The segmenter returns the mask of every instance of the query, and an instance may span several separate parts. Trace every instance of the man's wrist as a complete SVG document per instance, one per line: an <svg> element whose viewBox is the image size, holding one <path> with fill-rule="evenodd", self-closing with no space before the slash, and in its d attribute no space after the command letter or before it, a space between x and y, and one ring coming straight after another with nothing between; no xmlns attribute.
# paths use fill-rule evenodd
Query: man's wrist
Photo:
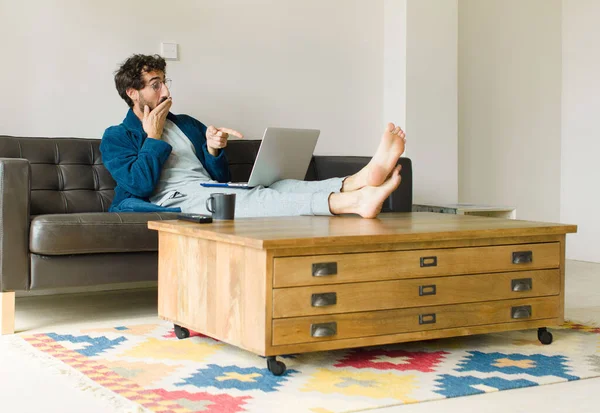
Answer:
<svg viewBox="0 0 600 413"><path fill-rule="evenodd" d="M215 157L219 155L219 153L220 149L217 149L207 146L207 151L208 149L209 154Z"/></svg>
<svg viewBox="0 0 600 413"><path fill-rule="evenodd" d="M158 131L150 131L150 133L147 132L146 134L148 138L160 140L162 135L162 132Z"/></svg>

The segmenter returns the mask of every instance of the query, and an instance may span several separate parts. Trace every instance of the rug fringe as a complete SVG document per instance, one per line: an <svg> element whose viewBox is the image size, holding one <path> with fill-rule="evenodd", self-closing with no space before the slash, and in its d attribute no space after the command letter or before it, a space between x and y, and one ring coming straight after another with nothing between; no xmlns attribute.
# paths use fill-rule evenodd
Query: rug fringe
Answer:
<svg viewBox="0 0 600 413"><path fill-rule="evenodd" d="M577 324L591 329L596 328L600 328L600 323L597 321L593 319L589 319L585 320L577 319L579 320L565 320L565 325L569 324L567 323Z"/></svg>
<svg viewBox="0 0 600 413"><path fill-rule="evenodd" d="M77 389L109 403L115 412L126 413L150 413L150 410L111 391L98 384L80 372L55 358L34 348L21 337L17 335L1 337L10 345L11 349L21 353L23 355L32 358L42 366L59 375L67 377Z"/></svg>

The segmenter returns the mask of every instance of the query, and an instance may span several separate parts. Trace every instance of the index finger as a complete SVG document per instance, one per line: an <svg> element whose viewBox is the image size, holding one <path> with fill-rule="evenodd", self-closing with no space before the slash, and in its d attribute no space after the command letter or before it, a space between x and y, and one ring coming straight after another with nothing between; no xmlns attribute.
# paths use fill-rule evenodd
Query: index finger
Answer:
<svg viewBox="0 0 600 413"><path fill-rule="evenodd" d="M243 135L239 132L235 130L227 128L219 128L220 131L224 132L237 137L239 138L243 138Z"/></svg>

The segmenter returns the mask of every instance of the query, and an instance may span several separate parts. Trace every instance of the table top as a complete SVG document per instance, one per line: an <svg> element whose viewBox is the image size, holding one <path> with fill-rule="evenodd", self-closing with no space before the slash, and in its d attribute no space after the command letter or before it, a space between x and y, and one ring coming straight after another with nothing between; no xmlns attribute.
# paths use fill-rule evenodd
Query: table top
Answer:
<svg viewBox="0 0 600 413"><path fill-rule="evenodd" d="M552 235L560 235L577 232L577 225L569 225L507 219L421 212L381 214L375 219L364 219L357 216L311 216L237 219L229 221L215 221L210 224L201 224L180 220L148 221L148 227L154 230L257 248L279 248L354 245L360 244L436 241L506 237Z"/></svg>

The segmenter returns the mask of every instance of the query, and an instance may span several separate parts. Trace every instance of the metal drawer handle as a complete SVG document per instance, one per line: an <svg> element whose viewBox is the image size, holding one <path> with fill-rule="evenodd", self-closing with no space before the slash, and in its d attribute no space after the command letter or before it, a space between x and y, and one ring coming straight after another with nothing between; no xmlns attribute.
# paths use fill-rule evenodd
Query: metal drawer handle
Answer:
<svg viewBox="0 0 600 413"><path fill-rule="evenodd" d="M437 266L437 256L430 256L428 257L421 257L420 260L420 267L433 267Z"/></svg>
<svg viewBox="0 0 600 413"><path fill-rule="evenodd" d="M325 263L316 263L312 264L312 276L316 277L333 275L337 274L337 262L329 262Z"/></svg>
<svg viewBox="0 0 600 413"><path fill-rule="evenodd" d="M436 322L436 315L435 313L432 313L428 314L420 314L419 317L419 323L420 325L429 324L435 324Z"/></svg>
<svg viewBox="0 0 600 413"><path fill-rule="evenodd" d="M533 260L533 255L532 251L518 251L512 253L512 263L515 264L522 264L531 263Z"/></svg>
<svg viewBox="0 0 600 413"><path fill-rule="evenodd" d="M337 304L337 295L334 291L333 293L312 294L311 299L311 303L312 307L322 307L329 306Z"/></svg>
<svg viewBox="0 0 600 413"><path fill-rule="evenodd" d="M532 279L530 278L525 278L523 279L513 279L511 282L512 291L517 292L531 291L532 289Z"/></svg>
<svg viewBox="0 0 600 413"><path fill-rule="evenodd" d="M419 286L419 296L423 296L436 295L436 285L421 285L423 286Z"/></svg>
<svg viewBox="0 0 600 413"><path fill-rule="evenodd" d="M337 322L331 322L329 323L311 324L311 337L329 337L333 336L337 334Z"/></svg>
<svg viewBox="0 0 600 413"><path fill-rule="evenodd" d="M527 306L522 306L512 307L511 310L511 317L514 319L520 319L531 318L532 314L532 309L530 305L525 305Z"/></svg>

